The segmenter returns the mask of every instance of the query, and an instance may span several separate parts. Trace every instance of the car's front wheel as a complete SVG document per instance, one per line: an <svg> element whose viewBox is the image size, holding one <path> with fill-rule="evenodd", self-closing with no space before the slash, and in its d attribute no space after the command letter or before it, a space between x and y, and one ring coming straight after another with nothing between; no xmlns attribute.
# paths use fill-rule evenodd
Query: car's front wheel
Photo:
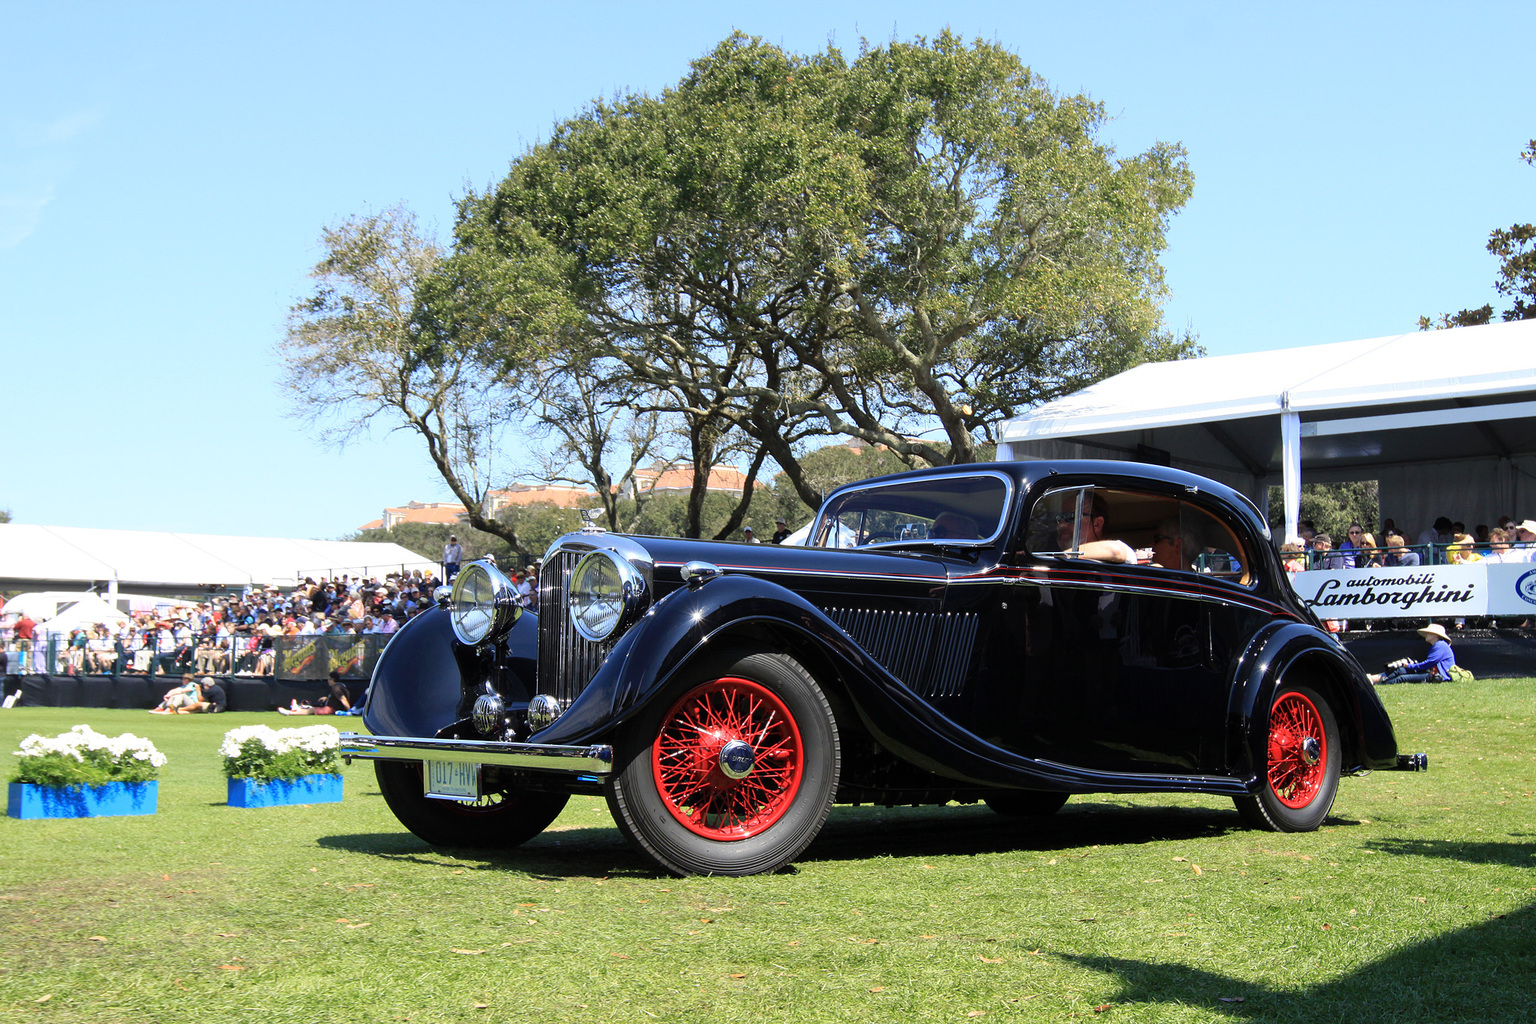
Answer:
<svg viewBox="0 0 1536 1024"><path fill-rule="evenodd" d="M1341 754L1336 718L1325 698L1306 685L1283 685L1278 688L1270 710L1266 748L1267 762L1265 775L1257 794L1234 798L1241 816L1251 827L1278 832L1299 832L1316 830L1326 818L1337 792Z"/></svg>
<svg viewBox="0 0 1536 1024"><path fill-rule="evenodd" d="M565 794L514 791L491 793L474 802L435 799L425 796L422 763L379 760L373 763L381 793L390 809L405 827L429 844L444 847L484 848L511 848L522 844L540 833L558 817L569 799Z"/></svg>
<svg viewBox="0 0 1536 1024"><path fill-rule="evenodd" d="M630 842L665 870L675 874L747 875L775 870L790 862L812 841L827 817L840 771L839 735L827 698L802 666L782 654L756 651L699 666L628 726L619 746L607 796L615 820Z"/></svg>

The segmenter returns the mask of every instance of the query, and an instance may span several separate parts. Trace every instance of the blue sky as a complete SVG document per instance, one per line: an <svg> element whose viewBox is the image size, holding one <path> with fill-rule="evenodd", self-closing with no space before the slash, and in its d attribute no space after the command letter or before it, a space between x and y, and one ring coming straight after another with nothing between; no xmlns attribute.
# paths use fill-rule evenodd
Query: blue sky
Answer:
<svg viewBox="0 0 1536 1024"><path fill-rule="evenodd" d="M97 3L0 1L0 324L5 462L0 501L19 523L328 538L344 536L391 504L448 497L418 443L383 429L339 452L319 446L280 390L275 350L288 308L304 291L322 226L403 201L446 236L456 196L500 178L512 159L598 95L663 89L733 29L803 52L953 31L1009 47L1059 92L1090 94L1114 116L1105 137L1127 155L1159 139L1183 142L1198 182L1191 202L1174 223L1166 256L1169 326L1193 328L1212 355L1380 336L1414 330L1417 317L1492 301L1496 262L1482 250L1490 229L1536 218L1536 172L1516 158L1536 130L1536 94L1520 53L1536 32L1536 4L965 3L587 4L463 3ZM1499 353L1453 353L1449 360L1499 359Z"/></svg>

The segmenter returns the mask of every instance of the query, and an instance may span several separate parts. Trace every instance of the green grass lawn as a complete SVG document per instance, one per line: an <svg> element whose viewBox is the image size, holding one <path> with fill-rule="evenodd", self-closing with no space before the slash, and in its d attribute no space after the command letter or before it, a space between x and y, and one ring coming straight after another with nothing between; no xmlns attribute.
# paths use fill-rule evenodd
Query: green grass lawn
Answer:
<svg viewBox="0 0 1536 1024"><path fill-rule="evenodd" d="M659 877L621 841L600 799L577 798L552 829L516 852L492 856L436 851L402 830L386 810L366 763L348 767L344 803L254 810L227 808L217 749L224 730L276 714L171 718L103 709L0 710L0 769L8 778L19 739L87 722L100 732L148 735L167 755L156 816L69 821L0 820L0 1021L206 1022L573 1021L964 1021L972 1019L1323 1022L1526 1021L1536 1014L1536 754L1532 733L1536 680L1384 689L1402 748L1430 753L1429 774L1384 773L1345 781L1326 827L1306 835L1244 831L1229 800L1199 797L1076 797L1054 819L1009 823L980 806L915 809L840 808L791 872L737 879Z"/></svg>

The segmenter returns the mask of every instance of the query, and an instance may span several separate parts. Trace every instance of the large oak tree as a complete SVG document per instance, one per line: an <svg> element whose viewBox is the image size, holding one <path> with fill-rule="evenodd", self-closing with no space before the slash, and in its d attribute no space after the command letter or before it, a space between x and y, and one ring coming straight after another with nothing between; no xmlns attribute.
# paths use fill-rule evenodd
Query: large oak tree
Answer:
<svg viewBox="0 0 1536 1024"><path fill-rule="evenodd" d="M660 96L633 95L596 103L517 159L503 181L462 201L454 258L478 268L463 301L517 294L528 319L509 318L504 342L518 352L542 325L561 323L565 345L619 363L655 389L698 437L740 430L781 466L809 504L820 496L798 467L799 450L818 434L855 436L930 463L971 461L998 421L1144 360L1193 354L1193 340L1169 336L1161 322L1165 230L1193 187L1181 147L1164 143L1122 159L1099 137L1106 120L1101 104L1055 94L1011 53L990 43L965 44L947 33L934 40L866 48L850 63L835 49L804 57L738 34L693 64L690 74ZM709 451L700 451L697 471L707 471Z"/></svg>

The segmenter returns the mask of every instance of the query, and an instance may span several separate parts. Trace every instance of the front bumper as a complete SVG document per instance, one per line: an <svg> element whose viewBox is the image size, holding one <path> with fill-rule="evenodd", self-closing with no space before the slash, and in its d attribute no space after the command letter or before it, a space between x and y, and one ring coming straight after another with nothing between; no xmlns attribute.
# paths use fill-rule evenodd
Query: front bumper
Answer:
<svg viewBox="0 0 1536 1024"><path fill-rule="evenodd" d="M493 765L554 774L579 776L606 775L612 772L613 751L610 745L579 746L373 735L341 733L339 753L349 764L352 759L372 760L443 761Z"/></svg>

